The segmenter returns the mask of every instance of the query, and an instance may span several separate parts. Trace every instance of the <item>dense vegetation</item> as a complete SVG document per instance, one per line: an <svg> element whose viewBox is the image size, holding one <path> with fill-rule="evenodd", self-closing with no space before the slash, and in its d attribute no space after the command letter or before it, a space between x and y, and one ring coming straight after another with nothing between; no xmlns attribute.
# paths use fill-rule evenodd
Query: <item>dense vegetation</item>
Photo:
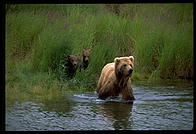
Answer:
<svg viewBox="0 0 196 134"><path fill-rule="evenodd" d="M101 70L105 64L112 62L115 57L133 55L135 58L135 65L134 74L131 80L146 79L152 80L157 79L193 79L193 4L113 4L107 5L101 4L93 5L89 4L85 5L62 5L50 5L44 4L40 5L22 4L12 5L9 4L5 6L6 14L6 37L5 41L6 53L6 100L19 100L27 98L41 99L44 100L53 99L75 92L85 92L89 90L95 90L97 81L99 77ZM74 54L81 55L83 48L92 50L89 66L85 71L77 72L73 79L67 79L65 69L61 65L66 59L67 55Z"/></svg>

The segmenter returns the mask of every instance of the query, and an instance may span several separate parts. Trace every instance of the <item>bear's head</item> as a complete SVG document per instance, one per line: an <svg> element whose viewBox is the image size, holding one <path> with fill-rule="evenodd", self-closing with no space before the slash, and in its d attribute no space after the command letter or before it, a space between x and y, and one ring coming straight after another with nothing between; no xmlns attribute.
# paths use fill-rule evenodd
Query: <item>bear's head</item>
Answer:
<svg viewBox="0 0 196 134"><path fill-rule="evenodd" d="M77 56L75 55L68 55L68 63L72 65L73 68L77 68L78 62Z"/></svg>
<svg viewBox="0 0 196 134"><path fill-rule="evenodd" d="M131 76L133 71L133 69L134 57L132 56L128 56L130 57L118 57L114 59L115 67L115 73L118 78L127 77Z"/></svg>
<svg viewBox="0 0 196 134"><path fill-rule="evenodd" d="M83 62L85 66L88 66L89 59L91 52L91 50L90 49L86 50L84 48L82 53L83 57Z"/></svg>

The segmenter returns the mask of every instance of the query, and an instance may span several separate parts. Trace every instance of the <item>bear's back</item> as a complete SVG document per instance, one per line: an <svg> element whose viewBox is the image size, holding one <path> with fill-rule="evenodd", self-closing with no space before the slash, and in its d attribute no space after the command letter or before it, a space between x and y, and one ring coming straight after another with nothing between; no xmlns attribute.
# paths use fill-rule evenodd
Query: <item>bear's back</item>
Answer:
<svg viewBox="0 0 196 134"><path fill-rule="evenodd" d="M115 64L113 63L109 63L107 64L103 67L103 68L101 72L101 75L98 82L97 87L97 92L99 92L99 89L105 84L109 81L110 81L115 78L114 77L113 75L115 74Z"/></svg>

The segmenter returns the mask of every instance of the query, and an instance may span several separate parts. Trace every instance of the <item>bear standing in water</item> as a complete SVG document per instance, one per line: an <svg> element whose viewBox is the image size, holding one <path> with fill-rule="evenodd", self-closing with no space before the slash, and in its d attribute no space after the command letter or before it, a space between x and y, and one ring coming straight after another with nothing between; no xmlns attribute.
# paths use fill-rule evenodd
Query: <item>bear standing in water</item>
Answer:
<svg viewBox="0 0 196 134"><path fill-rule="evenodd" d="M133 69L134 56L130 56L128 57L119 57L115 58L113 63L110 63L104 66L104 67L102 70L101 75L98 82L97 86L97 90L98 96L100 99L104 99L110 96L118 96L121 92L123 100L134 100L135 98L133 94L133 90L131 84L130 76L132 75Z"/></svg>

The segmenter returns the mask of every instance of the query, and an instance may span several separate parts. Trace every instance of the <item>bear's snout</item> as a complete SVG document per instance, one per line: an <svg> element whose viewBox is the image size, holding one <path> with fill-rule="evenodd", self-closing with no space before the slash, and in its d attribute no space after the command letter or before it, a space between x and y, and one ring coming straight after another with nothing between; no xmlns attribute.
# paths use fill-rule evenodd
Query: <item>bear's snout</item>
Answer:
<svg viewBox="0 0 196 134"><path fill-rule="evenodd" d="M86 62L88 62L88 57L85 57L84 60Z"/></svg>
<svg viewBox="0 0 196 134"><path fill-rule="evenodd" d="M76 68L77 67L77 63L73 63L73 67Z"/></svg>
<svg viewBox="0 0 196 134"><path fill-rule="evenodd" d="M129 70L129 74L130 74L134 71L133 70L131 67Z"/></svg>

